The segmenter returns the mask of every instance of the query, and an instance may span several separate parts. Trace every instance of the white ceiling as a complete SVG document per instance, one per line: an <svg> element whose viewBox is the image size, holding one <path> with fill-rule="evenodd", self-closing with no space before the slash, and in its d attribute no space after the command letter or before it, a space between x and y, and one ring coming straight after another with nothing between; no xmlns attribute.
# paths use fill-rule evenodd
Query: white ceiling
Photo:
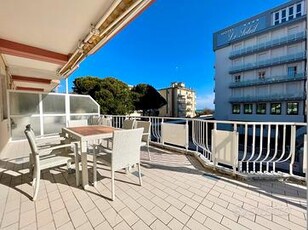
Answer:
<svg viewBox="0 0 308 230"><path fill-rule="evenodd" d="M0 38L56 52L64 54L73 53L78 44L79 40L82 40L90 31L91 24L95 25L108 9L115 0L25 0L0 0Z"/></svg>
<svg viewBox="0 0 308 230"><path fill-rule="evenodd" d="M10 75L27 77L31 77L31 81L27 82L14 80L11 82L13 86L22 86L31 88L30 86L46 91L50 91L56 86L58 81L51 81L50 85L32 82L34 78L57 80L61 78L57 73L68 61L67 59L76 51L78 46L89 34L91 29L91 25L96 25L102 18L106 19L110 12L123 1L124 5L131 2L124 0L0 0L0 40L14 43L9 47L14 50L17 44L23 44L22 48L16 48L17 52L7 51L7 47L1 48L0 42L0 59L2 55ZM46 51L52 56L51 52L54 52L65 58L55 62L53 58L38 58L36 53L27 56L23 54L39 47L38 56ZM141 6L130 12L130 18L134 17L154 0L134 0L134 3L142 3ZM129 18L123 23L118 25L114 30L114 34L128 23ZM109 40L113 36L108 36L103 43L94 46L92 52Z"/></svg>

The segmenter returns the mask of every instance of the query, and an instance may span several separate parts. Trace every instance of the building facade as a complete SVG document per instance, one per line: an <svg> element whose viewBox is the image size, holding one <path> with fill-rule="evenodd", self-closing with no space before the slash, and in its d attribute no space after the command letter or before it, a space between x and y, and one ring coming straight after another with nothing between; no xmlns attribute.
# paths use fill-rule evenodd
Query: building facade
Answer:
<svg viewBox="0 0 308 230"><path fill-rule="evenodd" d="M215 119L222 120L265 121L294 122L301 122L305 121L305 98L306 92L305 88L306 78L306 30L307 26L306 11L306 1L302 0L291 0L284 4L214 33L213 40L213 48L215 52Z"/></svg>
<svg viewBox="0 0 308 230"><path fill-rule="evenodd" d="M196 96L195 91L191 90L193 89L186 88L184 83L180 82L173 82L170 87L158 90L161 95L166 99L167 103L167 104L159 109L159 116L176 117L195 117L196 103Z"/></svg>

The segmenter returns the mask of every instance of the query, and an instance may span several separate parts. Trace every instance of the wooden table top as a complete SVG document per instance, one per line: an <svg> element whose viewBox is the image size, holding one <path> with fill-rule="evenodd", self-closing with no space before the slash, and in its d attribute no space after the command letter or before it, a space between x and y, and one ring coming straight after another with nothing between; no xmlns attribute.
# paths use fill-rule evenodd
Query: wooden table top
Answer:
<svg viewBox="0 0 308 230"><path fill-rule="evenodd" d="M111 133L115 130L117 130L117 128L110 127L106 126L96 125L92 125L90 126L72 127L66 128L68 129L83 136L97 135L98 134Z"/></svg>

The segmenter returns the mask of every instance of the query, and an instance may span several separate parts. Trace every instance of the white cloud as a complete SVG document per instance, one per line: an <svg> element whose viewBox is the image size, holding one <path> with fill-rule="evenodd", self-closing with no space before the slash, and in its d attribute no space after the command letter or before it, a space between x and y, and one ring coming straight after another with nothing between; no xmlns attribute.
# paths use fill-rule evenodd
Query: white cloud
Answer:
<svg viewBox="0 0 308 230"><path fill-rule="evenodd" d="M214 109L214 105L213 103L215 96L214 92L209 94L201 95L197 95L196 102L196 108L199 109L203 109L207 108L210 109Z"/></svg>

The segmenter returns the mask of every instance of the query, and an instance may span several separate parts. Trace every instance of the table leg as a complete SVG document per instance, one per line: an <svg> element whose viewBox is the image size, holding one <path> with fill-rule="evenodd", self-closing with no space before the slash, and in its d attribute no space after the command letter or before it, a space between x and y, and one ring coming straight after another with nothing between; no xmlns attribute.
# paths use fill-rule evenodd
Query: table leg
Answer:
<svg viewBox="0 0 308 230"><path fill-rule="evenodd" d="M82 172L82 185L84 189L86 189L88 185L88 176L87 159L87 153L85 152L83 152L85 142L81 141L81 147L80 145L81 155Z"/></svg>

